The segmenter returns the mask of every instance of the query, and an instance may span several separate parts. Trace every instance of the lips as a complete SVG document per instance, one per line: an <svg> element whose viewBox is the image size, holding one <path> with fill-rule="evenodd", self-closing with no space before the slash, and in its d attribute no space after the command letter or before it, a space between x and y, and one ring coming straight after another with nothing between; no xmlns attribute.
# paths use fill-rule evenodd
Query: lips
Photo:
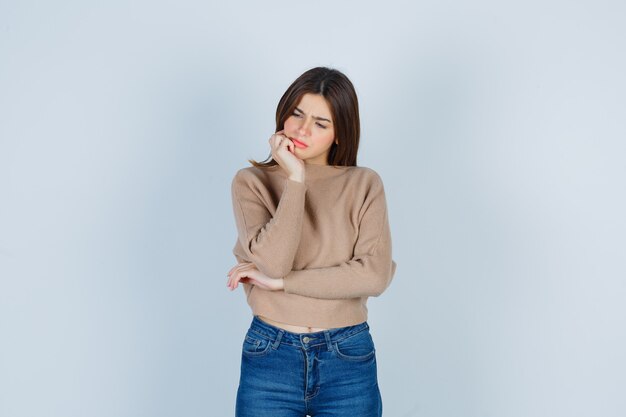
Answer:
<svg viewBox="0 0 626 417"><path fill-rule="evenodd" d="M296 147L302 148L306 148L308 145L305 144L294 138L290 138L294 143Z"/></svg>

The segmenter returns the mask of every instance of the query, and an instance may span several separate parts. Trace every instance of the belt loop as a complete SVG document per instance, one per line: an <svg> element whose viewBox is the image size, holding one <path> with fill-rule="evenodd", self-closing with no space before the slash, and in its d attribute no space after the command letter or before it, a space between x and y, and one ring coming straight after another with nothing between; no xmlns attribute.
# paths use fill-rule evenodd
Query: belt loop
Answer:
<svg viewBox="0 0 626 417"><path fill-rule="evenodd" d="M332 351L333 349L331 341L330 332L329 330L324 330L324 333L328 349L328 351Z"/></svg>
<svg viewBox="0 0 626 417"><path fill-rule="evenodd" d="M277 349L279 345L285 330L279 329L275 340L272 345L273 349Z"/></svg>

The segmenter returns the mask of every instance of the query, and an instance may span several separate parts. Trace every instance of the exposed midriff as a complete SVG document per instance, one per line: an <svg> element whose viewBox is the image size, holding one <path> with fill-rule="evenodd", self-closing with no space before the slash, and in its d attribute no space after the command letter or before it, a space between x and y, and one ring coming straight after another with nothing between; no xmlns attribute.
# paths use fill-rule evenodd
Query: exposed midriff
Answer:
<svg viewBox="0 0 626 417"><path fill-rule="evenodd" d="M294 333L308 333L321 331L329 329L324 328L308 327L304 326L300 326L283 323L274 321L263 316L257 316L262 320L272 325Z"/></svg>

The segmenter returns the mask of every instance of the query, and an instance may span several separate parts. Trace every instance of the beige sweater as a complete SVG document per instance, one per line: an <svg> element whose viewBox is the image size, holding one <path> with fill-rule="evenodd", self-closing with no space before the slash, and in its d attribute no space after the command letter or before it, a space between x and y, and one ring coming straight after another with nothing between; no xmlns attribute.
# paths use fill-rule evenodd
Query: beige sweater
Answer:
<svg viewBox="0 0 626 417"><path fill-rule="evenodd" d="M262 272L272 278L284 277L284 290L270 291L248 283L242 283L247 301L254 315L261 315L276 321L293 325L332 328L353 325L367 320L367 299L371 296L379 296L391 283L397 266L392 257L392 247L385 194L382 179L373 169L365 167L345 167L305 164L305 182L301 183L290 179L282 167L244 167L234 175L231 188L233 207L238 236L233 252L238 262L252 262Z"/></svg>

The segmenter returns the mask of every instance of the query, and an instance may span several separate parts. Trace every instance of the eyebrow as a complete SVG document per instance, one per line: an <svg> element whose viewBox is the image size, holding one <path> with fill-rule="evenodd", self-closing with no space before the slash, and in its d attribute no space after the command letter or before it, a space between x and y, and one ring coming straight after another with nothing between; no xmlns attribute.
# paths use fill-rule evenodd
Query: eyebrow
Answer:
<svg viewBox="0 0 626 417"><path fill-rule="evenodd" d="M321 120L331 123L332 123L331 120L325 118L313 116L314 119ZM296 110L297 110L302 113L305 114L302 110L297 107L296 106Z"/></svg>

